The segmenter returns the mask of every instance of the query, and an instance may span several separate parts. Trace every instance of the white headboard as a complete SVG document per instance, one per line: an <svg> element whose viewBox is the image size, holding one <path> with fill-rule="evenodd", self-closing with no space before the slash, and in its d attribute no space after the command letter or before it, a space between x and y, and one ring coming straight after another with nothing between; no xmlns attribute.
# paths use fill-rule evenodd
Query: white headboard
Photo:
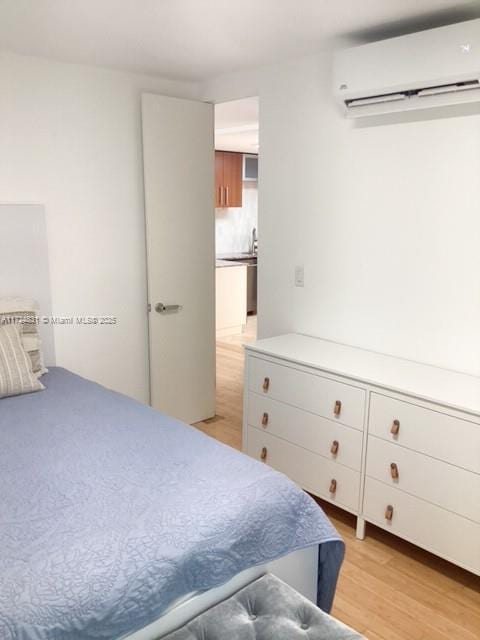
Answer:
<svg viewBox="0 0 480 640"><path fill-rule="evenodd" d="M43 205L23 204L0 204L0 297L16 296L35 299L39 304L41 316L51 316L52 312L48 249L45 216ZM41 322L39 328L46 365L51 366L55 365L55 352L53 326Z"/></svg>

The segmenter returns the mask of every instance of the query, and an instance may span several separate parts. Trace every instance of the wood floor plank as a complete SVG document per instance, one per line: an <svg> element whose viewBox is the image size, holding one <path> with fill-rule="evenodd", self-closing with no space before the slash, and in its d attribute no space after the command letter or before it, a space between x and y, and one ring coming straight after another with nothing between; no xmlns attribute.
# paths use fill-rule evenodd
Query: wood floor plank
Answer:
<svg viewBox="0 0 480 640"><path fill-rule="evenodd" d="M359 567L350 561L343 568L343 575L348 577L357 584L359 589L368 589L374 593L380 594L383 599L390 603L394 602L396 607L408 612L414 620L423 620L423 626L428 626L430 630L430 635L444 635L449 638L455 638L459 640L477 640L478 636L475 632L480 631L480 618L465 614L469 610L456 603L452 603L446 598L430 600L424 598L426 591L417 588L412 584L398 579L389 571L389 567L382 567L380 572L374 570L373 566ZM431 615L434 610L435 616Z"/></svg>
<svg viewBox="0 0 480 640"><path fill-rule="evenodd" d="M368 525L366 540L360 541L355 538L355 518L332 505L318 501L346 542L346 555L339 582L333 612L336 617L366 636L370 640L480 640L480 578L426 552L376 527ZM195 425L202 431L232 447L241 449L243 403L243 381L244 361L243 344L255 339L256 325L254 320L249 322L245 334L222 338L217 344L217 418Z"/></svg>
<svg viewBox="0 0 480 640"><path fill-rule="evenodd" d="M373 591L346 575L344 567L340 581L340 585L343 593L343 599L348 602L353 603L358 607L361 624L366 627L369 623L375 631L376 627L384 635L388 633L397 640L395 634L400 637L411 640L425 640L425 628L415 617L395 603L384 598L381 592ZM439 640L447 640L439 635Z"/></svg>
<svg viewBox="0 0 480 640"><path fill-rule="evenodd" d="M480 631L480 609L471 608L467 603L454 599L447 593L438 592L432 584L426 584L421 582L413 583L410 577L400 572L392 571L389 565L381 565L358 554L350 546L348 556L348 563L345 568L347 575L351 572L353 567L362 572L365 582L368 583L372 577L379 581L378 588L383 594L389 594L396 599L399 593L402 600L404 594L415 601L415 606L422 607L425 615L430 614L431 611L435 611L436 619L443 628L448 627L450 621L455 621L456 626L460 619L463 627L476 637ZM461 628L452 637L463 638Z"/></svg>

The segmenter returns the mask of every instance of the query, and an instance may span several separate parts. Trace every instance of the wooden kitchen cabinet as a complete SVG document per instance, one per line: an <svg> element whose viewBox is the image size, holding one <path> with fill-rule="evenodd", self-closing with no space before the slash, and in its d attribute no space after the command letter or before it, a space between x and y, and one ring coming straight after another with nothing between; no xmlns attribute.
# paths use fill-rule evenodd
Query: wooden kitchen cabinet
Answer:
<svg viewBox="0 0 480 640"><path fill-rule="evenodd" d="M215 151L215 207L219 208L230 207L242 207L242 181L243 157L241 153L219 151Z"/></svg>

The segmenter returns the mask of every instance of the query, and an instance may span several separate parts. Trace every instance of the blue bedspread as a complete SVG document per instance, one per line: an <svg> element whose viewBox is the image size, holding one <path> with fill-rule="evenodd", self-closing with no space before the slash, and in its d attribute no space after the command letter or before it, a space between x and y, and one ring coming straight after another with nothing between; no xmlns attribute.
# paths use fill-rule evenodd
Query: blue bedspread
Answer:
<svg viewBox="0 0 480 640"><path fill-rule="evenodd" d="M58 367L42 378L47 391L0 400L0 640L84 640L120 638L156 620L174 600L188 593L218 586L246 568L274 559L294 550L321 543L326 594L334 588L342 544L335 530L316 503L279 473L177 421ZM334 553L325 563L329 540Z"/></svg>

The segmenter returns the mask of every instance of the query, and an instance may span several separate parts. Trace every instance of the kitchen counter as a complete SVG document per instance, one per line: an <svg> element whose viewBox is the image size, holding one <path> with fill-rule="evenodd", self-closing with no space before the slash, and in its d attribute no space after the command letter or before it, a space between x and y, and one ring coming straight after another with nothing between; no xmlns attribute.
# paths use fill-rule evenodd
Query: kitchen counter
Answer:
<svg viewBox="0 0 480 640"><path fill-rule="evenodd" d="M227 267L238 267L245 266L245 264L241 262L233 261L229 261L221 259L216 259L216 268Z"/></svg>
<svg viewBox="0 0 480 640"><path fill-rule="evenodd" d="M220 254L216 255L217 260L239 261L246 260L256 259L258 255L248 252L236 252L238 253Z"/></svg>

